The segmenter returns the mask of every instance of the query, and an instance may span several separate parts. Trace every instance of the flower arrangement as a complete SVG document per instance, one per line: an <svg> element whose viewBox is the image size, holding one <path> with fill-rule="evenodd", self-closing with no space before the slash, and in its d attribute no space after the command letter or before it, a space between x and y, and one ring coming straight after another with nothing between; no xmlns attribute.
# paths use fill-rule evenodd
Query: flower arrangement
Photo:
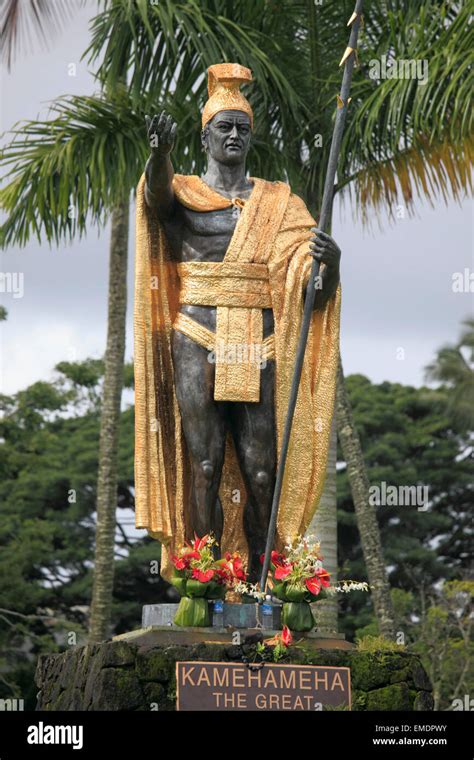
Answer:
<svg viewBox="0 0 474 760"><path fill-rule="evenodd" d="M186 543L171 559L174 568L174 572L170 582L180 592L181 598L177 613L174 619L175 624L181 626L210 626L210 621L208 600L224 599L227 591L246 580L246 575L243 569L242 560L238 553L226 553L222 559L215 559L215 550L218 545L216 540L211 533L200 538L196 536L192 543Z"/></svg>
<svg viewBox="0 0 474 760"><path fill-rule="evenodd" d="M290 630L287 625L284 625L281 633L271 638L257 644L257 653L259 653L263 660L267 650L270 649L272 653L273 662L277 662L284 657L293 641L293 637Z"/></svg>
<svg viewBox="0 0 474 760"><path fill-rule="evenodd" d="M271 566L272 594L283 602L282 617L282 623L294 631L310 631L316 624L309 604L324 596L324 590L330 588L330 574L323 568L319 542L312 542L308 539L299 537L295 543L288 542L283 553L273 551L271 555Z"/></svg>

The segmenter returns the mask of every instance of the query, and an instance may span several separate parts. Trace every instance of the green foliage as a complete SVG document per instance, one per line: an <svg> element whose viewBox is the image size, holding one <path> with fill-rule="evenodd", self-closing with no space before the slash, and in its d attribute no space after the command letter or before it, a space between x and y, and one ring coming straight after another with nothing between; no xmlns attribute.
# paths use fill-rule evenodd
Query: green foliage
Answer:
<svg viewBox="0 0 474 760"><path fill-rule="evenodd" d="M5 653L0 659L0 697L20 696L28 700L28 707L34 707L33 673L38 653L58 650L67 645L70 632L76 632L78 643L85 635L91 588L91 572L95 531L95 494L98 460L99 416L100 408L99 393L103 368L102 361L88 360L76 363L63 362L56 366L57 375L52 382L38 382L11 397L0 397L2 416L0 423L0 500L2 504L2 519L0 523L0 651ZM147 537L135 543L127 537L126 522L133 522L133 408L122 411L119 453L118 527L116 539L116 583L114 601L114 622L117 633L139 627L142 603L158 601L166 592L167 586L151 568L159 559L159 545ZM26 692L24 685L29 679L30 687Z"/></svg>
<svg viewBox="0 0 474 760"><path fill-rule="evenodd" d="M471 3L440 2L436 0L399 0L395 3L371 1L365 6L366 30L361 42L362 68L365 78L354 88L358 103L344 139L344 155L352 160L343 174L342 184L354 179L356 199L364 215L368 206L386 205L391 215L398 196L410 208L417 193L430 200L437 196L446 199L449 191L456 199L472 187L468 166L472 164L472 110L469 104L469 91L472 87L473 33L469 23L472 7ZM382 78L373 76L372 63L386 56L389 65L394 61L425 62L428 68L426 83L422 84L412 77Z"/></svg>
<svg viewBox="0 0 474 760"><path fill-rule="evenodd" d="M414 506L376 506L386 562L390 569L391 586L407 591L419 592L421 588L430 589L440 580L460 576L469 566L471 534L469 514L473 499L473 462L469 455L470 433L459 428L446 413L447 391L408 387L386 382L374 386L367 378L358 375L347 378L347 385L371 485L429 486L427 508ZM361 547L346 469L342 467L338 473L338 500L340 576L366 579ZM355 592L342 599L344 625L348 635L371 622L370 598Z"/></svg>
<svg viewBox="0 0 474 760"><path fill-rule="evenodd" d="M62 98L53 103L48 120L17 124L12 131L13 140L2 152L8 180L0 194L0 203L7 213L0 244L24 244L33 236L53 242L85 233L88 222L103 224L109 211L135 188L148 154L143 115L165 107L180 125L173 159L177 172L200 173L206 161L200 141L200 113L206 98L205 67L217 62L238 60L252 69L256 82L247 89L255 114L254 144L248 161L253 175L273 180L286 178L316 214L320 205L341 75L338 63L347 43L347 19L353 7L341 7L339 0L329 0L316 8L312 0L256 0L238 3L221 0L149 3L109 0L92 22L92 42L85 55L97 66L101 96ZM434 0L400 1L395 6L386 0L370 0L365 11L366 23L360 38L361 68L355 70L352 97L339 165L339 190L354 187L361 211L385 203L390 213L400 195L409 209L417 192L429 199L459 197L470 189L472 116L469 74L473 48L469 4L456 4ZM413 78L377 80L370 75L370 62L382 57L429 61L429 80L423 85Z"/></svg>
<svg viewBox="0 0 474 760"><path fill-rule="evenodd" d="M447 411L455 420L458 425L473 430L474 424L474 318L469 318L463 321L464 329L458 342L454 345L443 346L437 353L435 361L426 367L426 376L428 380L442 383L449 388L450 392L446 400Z"/></svg>
<svg viewBox="0 0 474 760"><path fill-rule="evenodd" d="M15 126L11 131L14 140L3 150L3 165L8 168L9 183L1 190L0 201L9 214L2 228L1 245L6 246L15 242L24 246L33 234L41 242L45 240L57 243L62 239L70 239L83 234L90 223L104 224L109 211L135 188L144 166L148 153L143 127L143 114L133 111L127 90L118 86L110 98L78 96L59 99L51 107L51 117L45 121L28 121Z"/></svg>
<svg viewBox="0 0 474 760"><path fill-rule="evenodd" d="M407 606L407 615L399 618L399 625L406 633L411 642L411 649L420 654L434 688L435 709L452 709L453 701L471 693L474 686L474 642L472 638L472 601L474 594L474 582L467 580L446 581L442 587L425 597L422 593L420 605L412 594L412 607ZM409 614L418 607L418 615Z"/></svg>
<svg viewBox="0 0 474 760"><path fill-rule="evenodd" d="M376 636L372 635L366 635L356 638L356 644L359 651L369 652L392 651L404 651L404 646L393 642L380 635Z"/></svg>
<svg viewBox="0 0 474 760"><path fill-rule="evenodd" d="M414 485L429 485L428 505L424 506L376 506L385 558L390 570L389 577L396 620L397 641L420 654L434 688L435 709L452 709L455 699L462 699L474 689L472 625L472 601L474 583L468 579L472 545L471 513L473 500L472 415L465 410L464 399L472 387L473 371L466 358L474 341L471 320L466 320L466 329L457 345L442 349L429 369L429 378L444 382L438 389L408 387L389 383L374 385L361 375L348 377L347 384L372 486L383 483L399 486ZM340 563L342 576L363 577L364 566L345 468L338 475ZM353 593L342 599L341 623L349 636L356 635L359 648L371 650L383 645L371 608L370 599Z"/></svg>
<svg viewBox="0 0 474 760"><path fill-rule="evenodd" d="M272 179L287 174L293 187L317 207L320 203L334 115L335 96L340 87L341 70L338 65L348 38L347 20L354 6L331 0L316 6L312 0L255 0L251 3L214 0L203 2L130 3L126 0L113 0L93 22L89 59L95 61L100 57L99 78L110 88L127 66L133 102L169 103L174 117L187 133L185 142L199 167L201 151L196 126L207 92L203 69L217 61L236 60L252 68L256 82L247 92L255 112L256 150L252 158L260 175ZM361 67L354 72L352 99L342 148L339 188L355 180L357 197L362 209L385 202L391 210L399 192L409 208L417 191L428 198L445 197L449 191L456 197L471 186L468 168L472 161L469 148L472 135L471 78L473 51L469 5L435 0L366 0L359 44ZM382 79L372 76L371 62L385 56L391 60L428 61L429 77L423 85L413 78ZM322 145L314 140L320 134Z"/></svg>

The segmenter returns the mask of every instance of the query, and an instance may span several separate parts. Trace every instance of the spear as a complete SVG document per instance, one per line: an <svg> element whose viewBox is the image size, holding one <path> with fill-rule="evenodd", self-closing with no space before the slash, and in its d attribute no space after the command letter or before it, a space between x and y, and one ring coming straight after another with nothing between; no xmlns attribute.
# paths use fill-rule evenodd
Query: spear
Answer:
<svg viewBox="0 0 474 760"><path fill-rule="evenodd" d="M277 471L260 585L260 589L264 593L270 563L270 559L275 537L279 505L291 432L309 330L314 304L316 279L319 275L319 262L314 258L306 294L302 324L298 345L294 371L282 440L280 456ZM349 42L339 65L345 64L340 94L337 98L337 108L325 181L318 229L328 233L331 216L335 179L349 98L353 69L357 54L357 42L361 19L363 0L356 0L355 8L347 25L351 27ZM313 282L313 287L308 286Z"/></svg>

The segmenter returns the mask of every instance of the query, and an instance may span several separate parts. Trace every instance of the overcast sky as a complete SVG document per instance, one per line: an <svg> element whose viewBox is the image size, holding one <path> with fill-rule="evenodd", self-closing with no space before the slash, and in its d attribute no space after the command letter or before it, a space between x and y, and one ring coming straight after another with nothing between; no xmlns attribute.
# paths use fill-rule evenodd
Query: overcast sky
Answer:
<svg viewBox="0 0 474 760"><path fill-rule="evenodd" d="M453 272L473 271L472 202L466 200L462 205L438 203L434 209L423 203L417 204L417 219L403 218L390 225L384 218L382 231L374 223L372 231L363 229L356 210L347 201L343 212L336 206L333 233L343 252L342 274L343 304L341 345L345 374L362 373L375 382L387 380L420 385L423 381L423 369L443 343L455 341L458 336L461 322L473 309L473 296L469 292L453 293ZM13 248L2 255L1 271L24 273L24 295L15 299L11 293L2 294L2 301L8 310L8 321L3 323L2 362L0 369L1 392L11 394L37 380L51 378L55 364L60 361L102 356L105 347L108 243L108 229L99 236L93 227L82 242L50 249L48 244L31 243L24 249ZM51 43L49 51L39 49L16 60L11 73L3 72L1 80L1 131L8 130L16 121L46 116L48 101L65 94L91 94L94 90L92 77L80 57L88 41L89 6L78 12L65 32ZM129 302L127 324L127 358L132 359L133 267L134 229L132 210L129 273ZM70 76L71 64L76 64L76 76Z"/></svg>

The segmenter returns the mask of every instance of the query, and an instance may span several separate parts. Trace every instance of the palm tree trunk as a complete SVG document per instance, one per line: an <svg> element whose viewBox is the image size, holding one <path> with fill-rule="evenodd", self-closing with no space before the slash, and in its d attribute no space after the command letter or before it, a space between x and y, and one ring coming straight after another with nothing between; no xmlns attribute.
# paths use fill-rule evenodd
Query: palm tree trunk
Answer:
<svg viewBox="0 0 474 760"><path fill-rule="evenodd" d="M322 554L324 558L324 567L330 574L333 583L337 578L337 515L336 474L337 444L335 418L333 418L325 484L317 510L308 529L308 534L315 536L321 541ZM317 630L322 633L335 633L338 629L338 605L336 596L332 596L311 605L315 617Z"/></svg>
<svg viewBox="0 0 474 760"><path fill-rule="evenodd" d="M351 489L366 568L371 589L374 608L380 631L385 636L391 639L395 637L394 613L383 555L378 524L374 506L369 503L369 482L364 463L359 436L354 424L350 403L345 385L342 364L339 358L336 406L336 415L339 440L344 458L347 464L348 477Z"/></svg>
<svg viewBox="0 0 474 760"><path fill-rule="evenodd" d="M128 197L112 211L109 269L107 343L105 359L105 369L101 409L99 459L97 494L97 518L94 577L90 615L89 642L98 642L106 639L110 626L114 573L114 559L117 493L117 460L125 344L125 330L127 291L126 287L129 227L129 202Z"/></svg>

